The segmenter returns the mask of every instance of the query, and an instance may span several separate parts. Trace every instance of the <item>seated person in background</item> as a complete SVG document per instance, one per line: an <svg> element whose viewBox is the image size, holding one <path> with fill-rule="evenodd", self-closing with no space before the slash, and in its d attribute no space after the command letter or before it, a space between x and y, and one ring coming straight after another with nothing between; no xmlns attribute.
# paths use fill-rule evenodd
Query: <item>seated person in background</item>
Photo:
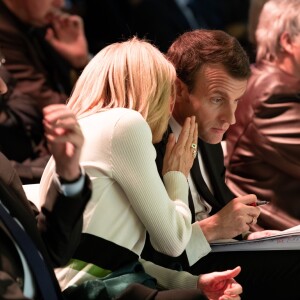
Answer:
<svg viewBox="0 0 300 300"><path fill-rule="evenodd" d="M0 50L0 77L6 82L7 90L5 94L0 94L0 133L1 139L0 146L0 150L10 161L17 172L23 184L35 183L39 183L44 168L50 156L46 143L43 132L42 116L39 109L29 96L20 92L15 88L16 82L11 75L2 64L6 61Z"/></svg>
<svg viewBox="0 0 300 300"><path fill-rule="evenodd" d="M227 159L227 184L236 195L243 195L249 193L255 193L259 199L271 201L271 205L265 206L266 218L274 212L281 211L296 219L300 224L300 154L300 62L299 58L300 40L300 2L296 0L274 0L266 2L262 10L256 31L257 51L256 63L251 66L252 73L247 89L237 110L236 115L237 122L228 132L226 136L228 154Z"/></svg>
<svg viewBox="0 0 300 300"><path fill-rule="evenodd" d="M82 226L82 212L91 194L90 180L87 175L81 174L79 163L79 157L83 141L83 137L76 120L66 109L60 110L52 106L45 108L45 117L47 121L47 139L55 160L57 168L57 174L47 196L52 204L51 208L43 208L40 213L35 206L27 200L18 175L4 155L0 152L0 193L1 197L0 208L0 266L0 299L6 299L55 299L61 299L61 293L52 268L63 265L69 260L78 243ZM23 232L22 240L18 239L7 222L3 211L9 211L7 217L17 228ZM34 254L37 249L41 253L42 261L33 260ZM0 76L0 91L4 93L7 88ZM26 249L26 239L31 240L30 257ZM71 181L77 185L71 190L69 189ZM35 220L38 219L38 228ZM54 125L57 121L60 125ZM59 134L54 133L59 130Z"/></svg>
<svg viewBox="0 0 300 300"><path fill-rule="evenodd" d="M10 137L10 144L6 141L4 146L9 148L5 153L9 159L15 161L23 183L35 183L39 182L41 174L40 170L44 168L49 157L43 143L42 120L42 108L50 104L65 103L73 87L75 73L83 68L88 61L88 48L84 33L82 21L78 16L70 16L61 12L64 1L60 0L53 1L43 0L0 0L0 48L5 58L5 66L12 79L7 78L7 83L13 94L9 93L1 106L1 110L5 109L11 118L4 123L0 122L0 130ZM25 149L22 153L12 150L17 139L21 145L18 149ZM18 132L16 128L24 128ZM25 135L21 135L21 131L25 131Z"/></svg>
<svg viewBox="0 0 300 300"><path fill-rule="evenodd" d="M7 68L17 80L17 84L16 88L20 91L29 95L35 100L40 108L52 103L64 103L72 90L73 84L71 73L72 68L79 70L83 68L89 60L87 43L84 33L82 19L78 16L65 14L61 10L64 4L63 0L50 1L46 0L0 0L0 7L1 14L0 25L0 43L2 51L5 56Z"/></svg>
<svg viewBox="0 0 300 300"><path fill-rule="evenodd" d="M237 40L223 31L213 30L195 30L182 35L174 41L167 53L167 57L173 64L177 72L175 104L169 124L169 128L161 142L155 145L157 152L156 162L160 173L163 168L163 159L166 152L166 142L171 131L177 137L187 117L195 116L198 126L198 146L199 150L188 177L190 192L189 204L192 215L193 226L200 226L203 233L202 239L198 240L198 246L207 249L211 241L219 239L231 239L241 235L245 238L251 239L267 236L274 232L270 231L249 232L250 227L255 224L260 213L260 208L249 205L257 200L256 196L252 194L236 197L225 184L225 172L223 152L220 144L226 131L235 121L235 111L238 105L238 101L246 90L247 81L250 75L250 67L247 55ZM142 255L145 259L150 260L165 267L181 268L194 274L216 270L223 270L230 269L236 265L241 266L242 272L237 276L237 280L243 287L243 300L288 299L300 299L300 292L298 280L300 276L300 251L262 251L210 253L196 261L189 248L180 257L172 258L153 250L149 242ZM252 287L263 284L264 288L260 290Z"/></svg>
<svg viewBox="0 0 300 300"><path fill-rule="evenodd" d="M80 243L67 267L63 268L57 273L63 289L103 277L122 268L134 266L138 263L145 241L147 230L155 248L169 255L178 256L186 247L190 249L197 248L195 256L200 257L206 255L209 249L198 244L203 237L199 224L192 226L190 210L187 205L188 192L187 175L194 159L194 150L189 146L197 140L197 129L194 116L186 119L177 143L172 135L168 141L164 165L164 185L158 173L155 161L156 153L152 143L160 141L167 127L170 112L173 106L172 97L174 93L175 69L159 50L145 41L134 38L126 42L111 44L99 52L91 61L83 71L77 82L67 106L78 116L85 139L80 161L93 183L92 197L84 212L83 232ZM165 294L163 299L190 299L194 297L205 298L203 293L210 299L240 299L241 286L232 279L240 272L240 267L224 272L193 276L187 273L170 270L142 261L145 271L156 279L159 286L165 289L182 288ZM51 159L44 172L41 182L41 205L48 207L49 203L45 196L54 173L55 163Z"/></svg>

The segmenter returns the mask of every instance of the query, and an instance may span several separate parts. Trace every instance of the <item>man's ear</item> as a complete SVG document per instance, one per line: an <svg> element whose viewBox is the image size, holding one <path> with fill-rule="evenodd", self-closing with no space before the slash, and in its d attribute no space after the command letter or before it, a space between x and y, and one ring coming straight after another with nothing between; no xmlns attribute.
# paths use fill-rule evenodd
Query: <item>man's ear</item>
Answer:
<svg viewBox="0 0 300 300"><path fill-rule="evenodd" d="M188 98L189 100L188 94L189 96L188 89L188 88L186 84L182 82L179 78L176 78L175 85L176 83L176 102L183 102L187 101Z"/></svg>
<svg viewBox="0 0 300 300"><path fill-rule="evenodd" d="M293 44L292 39L289 33L285 32L283 32L280 36L280 40L279 40L281 48L281 49L290 54L293 54Z"/></svg>

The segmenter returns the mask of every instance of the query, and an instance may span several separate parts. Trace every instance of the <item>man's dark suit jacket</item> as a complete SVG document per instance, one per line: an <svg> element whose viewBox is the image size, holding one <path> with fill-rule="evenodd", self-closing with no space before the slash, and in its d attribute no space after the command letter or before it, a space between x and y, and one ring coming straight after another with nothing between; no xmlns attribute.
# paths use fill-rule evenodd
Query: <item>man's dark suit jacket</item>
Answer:
<svg viewBox="0 0 300 300"><path fill-rule="evenodd" d="M57 193L57 200L52 212L44 210L41 213L45 219L46 229L39 231L37 225L36 218L40 217L36 208L32 203L27 200L19 178L9 162L4 155L0 153L0 199L4 205L8 208L12 215L19 221L42 255L53 279L53 284L56 288L58 295L60 295L60 290L53 271L53 267L64 265L71 257L79 241L82 227L82 213L91 194L90 179L86 177L84 189L81 193L73 197L66 197L61 194ZM8 277L19 278L23 276L23 271L14 248L5 233L6 232L0 228L0 299L7 299L4 291L9 282Z"/></svg>
<svg viewBox="0 0 300 300"><path fill-rule="evenodd" d="M211 182L213 193L212 195L207 186L201 178L201 174L198 160L195 160L191 171L191 176L194 182L198 192L205 200L208 203L212 206L211 215L217 212L236 196L230 191L225 182L225 171L223 150L221 144L209 144L204 142L200 139L198 139L198 148L202 156L204 164ZM174 258L167 256L156 251L151 245L149 238L147 238L146 245L142 254L143 257L165 267L182 268L185 270L190 270L185 251L181 256ZM162 178L163 160L168 136L171 131L169 127L161 142L155 145L157 153L156 161L158 170ZM192 222L195 222L195 210L190 191L189 194L189 205L192 215Z"/></svg>

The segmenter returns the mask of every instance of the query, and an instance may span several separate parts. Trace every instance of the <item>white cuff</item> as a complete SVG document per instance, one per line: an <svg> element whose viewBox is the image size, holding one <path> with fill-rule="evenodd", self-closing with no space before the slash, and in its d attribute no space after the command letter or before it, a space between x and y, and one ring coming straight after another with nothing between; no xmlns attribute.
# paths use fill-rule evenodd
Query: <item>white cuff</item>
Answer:
<svg viewBox="0 0 300 300"><path fill-rule="evenodd" d="M56 173L53 178L54 182L58 189L60 193L67 197L71 197L81 192L84 186L85 178L85 172L83 168L81 166L81 175L78 179L77 181L70 183L63 183L63 184L59 181L59 177Z"/></svg>

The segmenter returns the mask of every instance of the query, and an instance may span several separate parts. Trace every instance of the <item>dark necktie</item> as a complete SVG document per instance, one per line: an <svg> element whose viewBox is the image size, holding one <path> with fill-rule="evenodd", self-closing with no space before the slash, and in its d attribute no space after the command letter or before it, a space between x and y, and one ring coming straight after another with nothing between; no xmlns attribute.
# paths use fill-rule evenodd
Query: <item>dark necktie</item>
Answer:
<svg viewBox="0 0 300 300"><path fill-rule="evenodd" d="M41 256L37 249L30 238L16 220L12 217L7 209L0 200L0 217L2 221L21 250L31 270L35 280L35 282L39 290L43 300L57 300L58 297L53 284L52 279L44 261Z"/></svg>
<svg viewBox="0 0 300 300"><path fill-rule="evenodd" d="M214 197L212 193L210 191L207 185L204 180L200 170L199 160L198 159L198 154L195 159L192 167L190 172L195 185L200 195L206 202L212 206L212 210L211 213L213 214L220 209L220 205ZM201 147L201 145L198 146Z"/></svg>

